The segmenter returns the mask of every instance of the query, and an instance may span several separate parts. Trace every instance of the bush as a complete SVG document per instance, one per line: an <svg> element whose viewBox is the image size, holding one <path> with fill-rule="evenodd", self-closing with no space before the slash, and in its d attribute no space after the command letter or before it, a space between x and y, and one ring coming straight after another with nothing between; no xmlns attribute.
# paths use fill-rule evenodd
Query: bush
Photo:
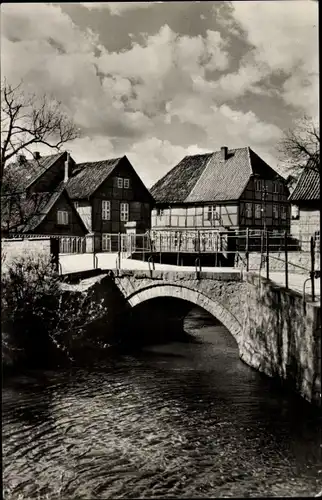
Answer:
<svg viewBox="0 0 322 500"><path fill-rule="evenodd" d="M60 279L52 264L47 260L27 257L14 262L3 271L1 277L2 337L3 363L14 365L22 363L34 366L43 365L47 366L54 361L66 360L73 361L75 352L80 349L90 325L104 317L107 312L102 300L99 304L86 292L82 293L72 293L62 290ZM94 343L100 340L93 338Z"/></svg>

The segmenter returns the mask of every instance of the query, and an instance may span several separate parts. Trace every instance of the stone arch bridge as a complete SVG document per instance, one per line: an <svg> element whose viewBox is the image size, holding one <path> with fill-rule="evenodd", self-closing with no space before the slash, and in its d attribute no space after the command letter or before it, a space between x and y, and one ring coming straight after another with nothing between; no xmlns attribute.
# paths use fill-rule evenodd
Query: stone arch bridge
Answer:
<svg viewBox="0 0 322 500"><path fill-rule="evenodd" d="M124 271L113 278L115 283L131 307L135 307L156 298L168 298L179 299L191 305L198 306L207 311L227 328L234 337L238 345L241 340L245 318L245 313L242 303L248 286L241 278L240 272L209 273L202 273L197 276L195 272L189 273L185 272L161 271L154 271L152 275L145 272L128 273ZM179 307L178 314L182 312ZM166 310L163 314L166 318Z"/></svg>
<svg viewBox="0 0 322 500"><path fill-rule="evenodd" d="M249 273L242 274L237 270L213 272L155 271L109 270L95 277L82 280L78 285L63 285L72 291L91 290L93 300L104 300L109 311L123 315L129 310L135 311L144 304L150 308L155 298L166 298L170 304L169 299L180 299L173 302L171 320L176 314L180 321L188 310L177 304L197 305L210 313L226 327L236 339L241 359L250 366L270 376L275 376L287 381L290 386L308 400L321 405L321 332L320 303L303 302L303 296L294 291L287 290L262 277ZM156 323L161 319L152 313L149 320ZM170 315L165 309L162 313L163 319ZM153 323L150 329L153 335Z"/></svg>

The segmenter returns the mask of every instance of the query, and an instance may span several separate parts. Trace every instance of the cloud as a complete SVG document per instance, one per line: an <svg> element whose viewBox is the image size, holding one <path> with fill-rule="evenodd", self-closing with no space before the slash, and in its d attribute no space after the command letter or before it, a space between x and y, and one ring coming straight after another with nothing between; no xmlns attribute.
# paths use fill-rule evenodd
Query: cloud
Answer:
<svg viewBox="0 0 322 500"><path fill-rule="evenodd" d="M310 50L301 46L295 55L291 44L308 30L308 21L300 21L298 36L296 29L296 15L292 14L292 22L266 13L260 2L260 16L244 7L225 5L221 15L226 21L226 28L222 30L218 24L197 34L177 33L166 24L161 24L153 34L138 33L131 23L132 42L129 48L113 51L102 45L98 33L78 27L58 4L2 4L1 39L2 74L14 83L23 77L25 86L31 90L53 94L60 100L82 131L82 137L69 146L77 161L101 159L127 154L147 184L154 182L185 155L195 152L213 151L224 145L231 147L250 146L271 161L271 149L281 136L281 130L267 118L260 119L252 109L241 110L235 102L249 92L272 99L278 93L283 95L284 103L298 108L303 100L313 108L316 104L313 88L316 50L312 41ZM236 63L231 37L224 34L228 25L234 28L234 36L242 40L247 52ZM285 75L278 90L268 82L272 75L279 72ZM101 16L112 22L109 14L102 11ZM275 52L284 50L286 54L275 57ZM91 17L85 9L80 9L83 16ZM289 34L280 34L288 26ZM274 14L279 17L282 13L277 9ZM302 43L306 46L306 37Z"/></svg>
<svg viewBox="0 0 322 500"><path fill-rule="evenodd" d="M284 76L284 83L281 87L280 94L286 103L302 109L307 112L316 112L317 94L318 58L318 31L317 27L318 15L318 6L316 2L301 1L293 2L258 1L250 2L232 2L231 17L230 22L238 26L250 46L249 59L242 61L238 71L231 75L224 76L219 85L235 95L239 86L243 92L259 90L256 83L274 73Z"/></svg>
<svg viewBox="0 0 322 500"><path fill-rule="evenodd" d="M107 9L110 13L112 15L116 16L120 16L126 12L131 11L142 8L149 8L155 3L163 3L161 2L110 2L112 3L106 2L87 2L79 4L85 7L89 10L102 10Z"/></svg>
<svg viewBox="0 0 322 500"><path fill-rule="evenodd" d="M185 156L191 154L201 154L209 151L209 149L201 148L197 145L193 144L187 148L180 146L171 144L170 140L161 140L154 137L141 142L135 143L126 153L133 165L144 180L147 186L150 187Z"/></svg>
<svg viewBox="0 0 322 500"><path fill-rule="evenodd" d="M198 77L204 79L207 70L215 70L222 71L229 66L229 56L219 32L208 30L205 37L199 35L191 37L179 35L172 31L168 25L163 25L156 34L144 37L143 44L133 43L131 48L127 51L109 53L105 51L99 58L98 66L102 74L116 75L134 81L134 94L128 100L128 104L135 109L139 109L150 116L164 112L165 103L172 99L178 93L187 94L193 91L193 79Z"/></svg>
<svg viewBox="0 0 322 500"><path fill-rule="evenodd" d="M2 41L1 45L2 57L2 72L13 84L23 78L25 89L53 94L65 107L84 132L101 133L112 136L118 135L135 138L144 135L151 125L148 117L138 110L124 109L123 93L131 93L131 83L125 79L117 76L106 78L102 82L97 70L97 51L101 52L106 50L98 43L98 36L89 30L81 31L59 7L45 4L14 5L10 4L2 8Z"/></svg>

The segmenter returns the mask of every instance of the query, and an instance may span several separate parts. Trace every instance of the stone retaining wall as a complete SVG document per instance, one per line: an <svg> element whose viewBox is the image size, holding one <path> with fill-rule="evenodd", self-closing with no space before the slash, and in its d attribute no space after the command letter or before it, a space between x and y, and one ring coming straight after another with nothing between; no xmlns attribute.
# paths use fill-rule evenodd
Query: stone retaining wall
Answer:
<svg viewBox="0 0 322 500"><path fill-rule="evenodd" d="M308 274L311 269L311 254L308 252L288 252L288 269L290 273L303 274ZM285 268L285 252L271 252L269 255L269 266L271 271L284 272ZM249 253L249 271L259 271L261 260L261 253ZM240 267L241 263L243 268L246 268L246 253L241 253L235 257L235 268ZM320 269L320 253L316 253L315 258L315 269Z"/></svg>
<svg viewBox="0 0 322 500"><path fill-rule="evenodd" d="M240 353L241 359L249 365L270 376L276 376L286 381L297 392L310 402L321 405L321 331L320 304L304 302L301 295L277 286L263 278L253 275L246 275L248 285L247 290L245 317Z"/></svg>

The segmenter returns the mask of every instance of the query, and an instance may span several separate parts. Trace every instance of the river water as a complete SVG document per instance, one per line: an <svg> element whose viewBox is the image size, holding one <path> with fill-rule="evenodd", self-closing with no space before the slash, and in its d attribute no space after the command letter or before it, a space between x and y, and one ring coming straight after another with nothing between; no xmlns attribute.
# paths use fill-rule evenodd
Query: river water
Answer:
<svg viewBox="0 0 322 500"><path fill-rule="evenodd" d="M153 498L287 496L311 496L322 490L321 422L308 404L274 386L270 380L239 361L236 343L225 327L214 324L212 318L195 308L187 317L184 327L198 339L198 343L175 343L150 347L138 354L118 356L90 370L76 368L46 373L31 372L6 381L3 388L3 478L4 494L6 499L45 498Z"/></svg>

